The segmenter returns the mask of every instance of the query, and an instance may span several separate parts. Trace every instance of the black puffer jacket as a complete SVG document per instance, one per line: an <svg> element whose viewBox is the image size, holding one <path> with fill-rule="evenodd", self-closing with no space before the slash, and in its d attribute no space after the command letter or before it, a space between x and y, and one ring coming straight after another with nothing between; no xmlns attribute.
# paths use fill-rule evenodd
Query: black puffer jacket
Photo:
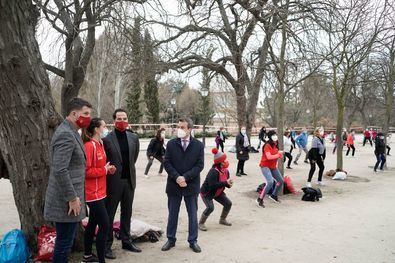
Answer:
<svg viewBox="0 0 395 263"><path fill-rule="evenodd" d="M165 155L164 141L162 140L158 140L156 137L151 140L149 145L147 149L147 155L148 157L153 156L159 158L160 158Z"/></svg>
<svg viewBox="0 0 395 263"><path fill-rule="evenodd" d="M244 147L244 137L240 132L236 137L236 141L237 159L239 160L243 160L245 161L249 159L249 149L248 147ZM239 153L242 152L242 154Z"/></svg>

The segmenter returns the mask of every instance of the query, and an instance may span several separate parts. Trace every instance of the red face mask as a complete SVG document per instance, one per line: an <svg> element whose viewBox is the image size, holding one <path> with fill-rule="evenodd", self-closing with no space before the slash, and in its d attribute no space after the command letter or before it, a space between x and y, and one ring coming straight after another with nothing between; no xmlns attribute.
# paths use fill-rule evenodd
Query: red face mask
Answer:
<svg viewBox="0 0 395 263"><path fill-rule="evenodd" d="M128 122L126 121L115 121L115 124L114 124L117 129L122 132L125 131L128 126Z"/></svg>
<svg viewBox="0 0 395 263"><path fill-rule="evenodd" d="M229 167L229 163L230 162L226 161L222 164L222 168L227 169Z"/></svg>
<svg viewBox="0 0 395 263"><path fill-rule="evenodd" d="M86 128L89 126L91 119L89 115L88 117L80 115L77 120L76 123L80 128Z"/></svg>

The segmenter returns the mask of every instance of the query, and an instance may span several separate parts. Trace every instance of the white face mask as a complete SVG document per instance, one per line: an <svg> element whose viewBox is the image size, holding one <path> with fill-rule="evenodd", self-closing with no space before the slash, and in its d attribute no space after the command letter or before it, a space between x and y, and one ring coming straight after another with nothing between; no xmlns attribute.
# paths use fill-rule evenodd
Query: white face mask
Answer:
<svg viewBox="0 0 395 263"><path fill-rule="evenodd" d="M273 135L271 138L273 139L271 140L275 142L278 141L278 136L276 135Z"/></svg>
<svg viewBox="0 0 395 263"><path fill-rule="evenodd" d="M177 133L177 137L180 138L184 138L188 135L187 134L183 129L178 128Z"/></svg>
<svg viewBox="0 0 395 263"><path fill-rule="evenodd" d="M246 134L246 130L244 129L242 129L241 132L244 136Z"/></svg>
<svg viewBox="0 0 395 263"><path fill-rule="evenodd" d="M162 132L161 134L161 138L164 139L165 139L165 132Z"/></svg>
<svg viewBox="0 0 395 263"><path fill-rule="evenodd" d="M324 135L324 131L320 131L319 133L321 137Z"/></svg>
<svg viewBox="0 0 395 263"><path fill-rule="evenodd" d="M100 135L101 138L104 138L108 135L109 131L106 127L105 129L103 129L102 133Z"/></svg>

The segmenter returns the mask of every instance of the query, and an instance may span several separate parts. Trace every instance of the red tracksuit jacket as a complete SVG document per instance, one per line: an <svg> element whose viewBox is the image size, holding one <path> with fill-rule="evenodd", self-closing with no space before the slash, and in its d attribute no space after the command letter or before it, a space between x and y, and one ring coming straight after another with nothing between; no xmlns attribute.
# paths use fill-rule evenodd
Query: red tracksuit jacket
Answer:
<svg viewBox="0 0 395 263"><path fill-rule="evenodd" d="M92 139L84 144L86 153L86 173L85 184L86 202L98 201L106 197L106 176L107 172L105 168L106 162L107 162L104 147L102 143Z"/></svg>

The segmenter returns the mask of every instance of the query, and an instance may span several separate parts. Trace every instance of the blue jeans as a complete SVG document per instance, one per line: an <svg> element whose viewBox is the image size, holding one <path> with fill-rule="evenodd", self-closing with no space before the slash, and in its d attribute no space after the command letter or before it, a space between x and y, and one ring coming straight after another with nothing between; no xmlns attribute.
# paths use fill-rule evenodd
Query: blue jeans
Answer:
<svg viewBox="0 0 395 263"><path fill-rule="evenodd" d="M77 227L79 223L78 222L72 223L61 223L57 222L56 225L56 237L54 250L53 263L67 263L68 261L68 257L74 242Z"/></svg>
<svg viewBox="0 0 395 263"><path fill-rule="evenodd" d="M382 153L378 154L376 154L376 157L377 161L374 167L375 172L376 171L381 161L380 170L383 170L384 165L386 161L385 155Z"/></svg>
<svg viewBox="0 0 395 263"><path fill-rule="evenodd" d="M284 181L282 176L278 168L272 169L267 168L269 167L261 167L262 174L263 174L266 180L266 185L264 189L261 193L260 198L263 199L266 194L272 189L274 183L274 179L276 182L276 184L274 189L272 193L272 195L277 196L279 190L283 184Z"/></svg>

